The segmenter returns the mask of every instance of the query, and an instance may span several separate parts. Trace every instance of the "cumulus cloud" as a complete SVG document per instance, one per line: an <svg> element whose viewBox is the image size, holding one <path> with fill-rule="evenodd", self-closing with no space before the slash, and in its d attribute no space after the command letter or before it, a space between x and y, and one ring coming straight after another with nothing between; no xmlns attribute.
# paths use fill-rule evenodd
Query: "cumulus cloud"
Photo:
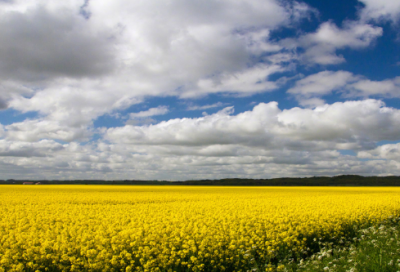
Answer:
<svg viewBox="0 0 400 272"><path fill-rule="evenodd" d="M260 29L262 30L258 30L246 33L242 36L245 41L247 46L251 52L255 54L259 54L269 52L277 52L281 50L282 46L275 42L268 42L269 40L270 34L270 30L268 29Z"/></svg>
<svg viewBox="0 0 400 272"><path fill-rule="evenodd" d="M63 146L56 142L49 140L42 140L34 143L22 142L18 142L4 140L0 140L0 156L2 157L6 156L19 157L40 157L49 156L52 152L56 152L62 150Z"/></svg>
<svg viewBox="0 0 400 272"><path fill-rule="evenodd" d="M286 110L279 109L277 103L259 104L250 111L234 115L232 107L226 108L218 113L200 118L185 118L166 121L155 125L135 126L129 125L119 128L111 128L105 131L107 141L82 145L74 143L65 144L62 149L53 152L52 161L45 157L40 160L35 157L25 158L23 162L19 157L5 156L0 158L0 162L17 164L26 168L33 165L43 168L51 166L59 171L51 177L70 178L74 177L111 178L176 179L203 178L242 177L260 178L286 176L331 175L341 172L367 175L385 173L385 168L379 160L361 161L355 156L340 155L339 149L350 149L368 152L376 148L376 143L382 140L399 140L399 111L388 107L378 100L365 100L340 103L318 107L314 110L297 108ZM392 162L389 171L395 173L396 162ZM349 119L348 115L356 118Z"/></svg>
<svg viewBox="0 0 400 272"><path fill-rule="evenodd" d="M334 91L341 90L345 86L352 82L356 82L355 81L360 78L355 76L352 73L344 71L339 71L335 72L331 71L324 71L308 76L296 82L294 87L290 88L287 92L295 96L299 100L300 105L307 106L318 106L324 104L324 101L317 97L319 97L330 94Z"/></svg>
<svg viewBox="0 0 400 272"><path fill-rule="evenodd" d="M364 159L393 160L399 162L400 162L400 143L395 143L397 144L386 144L379 146L374 149L365 151L361 151L357 153L357 157Z"/></svg>
<svg viewBox="0 0 400 272"><path fill-rule="evenodd" d="M71 125L61 123L57 121L51 120L43 120L39 119L31 120L28 119L21 122L15 123L5 126L7 139L32 142L37 141L44 139L50 139L66 141L80 140L83 141L88 140L89 136L91 136L91 132L86 129L86 125L82 125L77 124Z"/></svg>
<svg viewBox="0 0 400 272"><path fill-rule="evenodd" d="M366 5L360 14L360 21L345 22L340 27L329 21L324 23L313 33L306 33L297 38L281 41L273 36L274 31L295 26L298 22L316 12L306 4L293 1L263 0L236 1L218 0L190 2L180 1L82 1L15 0L0 2L0 110L9 108L24 113L34 112L34 118L0 126L0 171L10 177L51 178L167 179L238 177L267 177L349 173L382 173L386 170L379 160L360 161L358 157L342 155L338 150L349 149L372 154L380 140L398 140L399 112L377 100L351 101L326 105L323 96L338 92L344 97L398 97L399 78L373 81L346 71L325 71L299 80L289 91L305 108L280 109L275 102L258 104L253 110L235 114L232 105L213 101L200 106L189 104L188 111L227 107L217 113L199 118L178 118L154 124L153 116L168 113L168 107L156 105L145 111L134 110L124 127L95 129L93 121L105 114L114 114L145 101L149 97L174 97L190 99L221 94L245 96L277 90L297 77L279 73L295 71L297 64L336 64L345 61L338 50L368 48L382 33L382 29L371 24L384 20L397 20L397 4L385 1L361 0ZM399 169L397 160L391 159L387 170L395 173Z"/></svg>
<svg viewBox="0 0 400 272"><path fill-rule="evenodd" d="M259 65L249 69L235 73L225 73L209 78L199 80L194 88L182 94L181 97L186 98L199 96L211 93L220 93L224 92L233 93L241 95L248 95L261 92L271 91L279 87L276 83L268 80L268 77L272 74L288 70L280 65L272 65Z"/></svg>
<svg viewBox="0 0 400 272"><path fill-rule="evenodd" d="M252 111L241 113L235 116L231 115L233 107L229 107L215 114L199 118L193 118L175 119L148 126L133 126L129 125L117 128L109 128L105 135L108 140L118 143L138 145L171 145L194 146L222 145L239 144L247 146L257 146L268 149L284 148L297 149L296 145L303 147L308 144L323 148L328 147L341 149L368 148L377 141L391 139L397 139L400 131L396 128L400 123L397 119L400 114L398 110L385 107L383 103L377 100L367 100L363 101L351 101L318 107L313 110L297 108L281 111L275 101L267 104L262 103L254 107ZM351 120L348 116L352 116Z"/></svg>
<svg viewBox="0 0 400 272"><path fill-rule="evenodd" d="M142 125L156 123L156 122L157 121L150 117L154 116L163 115L169 112L169 110L167 106L157 106L159 107L147 109L148 110L129 114L129 119L124 123L131 125Z"/></svg>
<svg viewBox="0 0 400 272"><path fill-rule="evenodd" d="M145 111L143 111L135 113L130 113L130 118L139 118L148 117L152 116L163 115L169 112L169 110L167 106L159 106L155 108L151 108Z"/></svg>
<svg viewBox="0 0 400 272"><path fill-rule="evenodd" d="M365 48L372 45L376 39L383 35L383 29L371 23L391 22L398 23L400 16L400 2L389 0L358 0L365 6L359 10L358 20L350 21L343 21L341 28L330 21L322 23L314 33L308 33L303 35L296 39L290 38L279 42L278 45L284 48L291 49L300 48L305 51L299 54L299 60L307 64L333 65L342 63L346 61L344 57L336 52L339 50L348 48L355 49Z"/></svg>
<svg viewBox="0 0 400 272"><path fill-rule="evenodd" d="M306 51L300 55L300 61L307 63L322 64L320 65L338 64L345 61L344 57L336 54L336 51L340 49L350 48L355 49L364 48L371 45L372 42L383 33L382 28L373 25L355 21L348 21L343 24L342 28L338 28L334 23L328 22L322 23L315 33L311 33L301 36L297 39L286 39L281 42L282 45L287 48L294 48L298 47L302 48Z"/></svg>
<svg viewBox="0 0 400 272"><path fill-rule="evenodd" d="M7 90L0 95L1 108L9 107L22 112L38 111L42 119L35 122L72 124L72 130L84 130L71 138L62 136L61 140L69 139L74 140L90 130L93 120L102 115L123 109L140 102L147 96L163 96L194 97L223 92L249 94L273 90L278 85L268 80L269 75L286 70L277 60L258 66L253 59L264 52L276 52L280 47L269 40L269 32L280 27L292 25L312 11L307 5L294 2L290 5L276 0L226 1L209 1L205 3L174 1L157 1L129 3L122 1L39 1L18 0L3 4L0 11L0 90ZM53 126L46 126L48 134L54 135ZM64 135L64 129L59 126L61 130L59 134Z"/></svg>
<svg viewBox="0 0 400 272"><path fill-rule="evenodd" d="M95 29L72 8L64 9L60 12L53 12L43 5L39 5L35 7L30 7L23 11L16 11L0 12L0 60L0 78L5 79L24 80L28 81L47 79L53 77L80 77L101 75L110 71L114 66L113 49L108 41L110 34L105 30L100 31Z"/></svg>
<svg viewBox="0 0 400 272"><path fill-rule="evenodd" d="M338 171L342 173L371 175L390 172L399 173L395 170L396 164L384 162L377 160L363 162L352 156L343 156L338 152L330 151L309 152L305 151L257 152L252 149L253 155L231 156L227 153L218 152L208 153L216 156L208 156L206 152L204 156L195 155L157 154L142 154L136 153L129 155L123 152L118 153L117 146L111 146L112 154L104 151L100 154L91 148L85 148L84 154L76 152L70 153L66 150L57 152L53 158L43 157L0 157L0 168L5 178L23 178L72 179L76 178L95 179L158 179L162 180L209 179L232 177L259 178L268 178L288 176L336 175ZM128 147L128 152L132 150Z"/></svg>
<svg viewBox="0 0 400 272"><path fill-rule="evenodd" d="M335 92L341 94L343 97L350 98L387 97L386 98L400 97L400 77L378 81L373 81L346 71L325 71L310 75L302 79L298 80L292 88L288 89L287 93L294 95L301 106L312 107L323 105L324 101L321 97L331 94Z"/></svg>
<svg viewBox="0 0 400 272"><path fill-rule="evenodd" d="M348 173L370 175L384 173L397 173L396 150L385 153L394 154L390 159L387 154L388 166L383 165L377 151L377 142L385 140L399 141L400 131L400 111L386 106L380 101L371 99L362 101L349 101L341 103L328 104L312 109L296 108L281 110L276 102L258 104L250 111L234 114L233 107L228 107L215 114L199 118L179 118L152 125L135 126L129 125L104 130L104 140L82 144L75 142L60 144L51 140L42 140L34 142L20 141L24 139L9 137L5 140L0 140L0 169L7 164L18 168L27 176L32 175L43 178L114 178L169 179L242 177L262 178L288 176L333 175L340 173ZM340 149L348 149L358 151L358 157L340 154ZM371 158L366 161L358 160L370 153ZM9 132L6 125L4 135ZM18 174L10 174L11 178Z"/></svg>
<svg viewBox="0 0 400 272"><path fill-rule="evenodd" d="M204 110L208 109L222 107L227 105L221 102L216 102L218 103L203 105L202 106L196 105L191 105L187 107L187 110L193 111L196 110Z"/></svg>
<svg viewBox="0 0 400 272"><path fill-rule="evenodd" d="M399 20L400 12L400 4L398 1L386 0L358 0L362 2L365 6L361 11L360 15L363 20L390 21L396 22Z"/></svg>
<svg viewBox="0 0 400 272"><path fill-rule="evenodd" d="M348 92L347 96L352 97L367 97L372 96L395 97L400 97L400 77L396 77L396 78L379 81L374 81L367 79L360 80L352 84L348 88Z"/></svg>

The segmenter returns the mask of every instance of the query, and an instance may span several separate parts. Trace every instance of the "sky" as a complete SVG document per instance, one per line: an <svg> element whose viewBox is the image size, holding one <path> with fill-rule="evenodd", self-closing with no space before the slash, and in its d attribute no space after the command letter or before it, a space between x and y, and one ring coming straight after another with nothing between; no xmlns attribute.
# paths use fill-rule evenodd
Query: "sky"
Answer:
<svg viewBox="0 0 400 272"><path fill-rule="evenodd" d="M304 0L209 0L205 1L173 0L128 1L114 0L0 0L0 179L42 179L171 180L329 176L349 174L383 176L400 174L400 1L386 0Z"/></svg>

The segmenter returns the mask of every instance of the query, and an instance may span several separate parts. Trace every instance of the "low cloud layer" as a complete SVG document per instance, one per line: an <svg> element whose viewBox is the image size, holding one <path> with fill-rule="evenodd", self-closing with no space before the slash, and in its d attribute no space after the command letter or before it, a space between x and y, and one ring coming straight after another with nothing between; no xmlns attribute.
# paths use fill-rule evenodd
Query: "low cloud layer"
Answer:
<svg viewBox="0 0 400 272"><path fill-rule="evenodd" d="M400 111L386 106L379 100L366 100L322 105L312 110L299 108L281 110L275 102L258 104L252 110L235 115L231 106L215 114L198 118L186 118L169 120L158 124L137 126L129 125L118 128L110 128L103 131L106 141L101 140L83 146L75 143L60 144L51 140L43 140L33 143L23 143L13 140L7 129L4 133L9 140L0 141L0 165L9 164L18 165L33 175L37 169L44 169L38 177L67 178L130 178L155 179L220 178L230 176L265 178L287 176L333 175L339 171L347 173L370 175L383 173L398 174L400 160L397 144L377 145L380 141L400 141ZM343 155L340 150L354 150L358 156Z"/></svg>
<svg viewBox="0 0 400 272"><path fill-rule="evenodd" d="M357 148L364 149L370 148L375 142L385 140L398 140L400 133L400 110L384 107L383 103L377 100L366 100L364 101L351 101L318 107L313 110L309 109L293 108L288 110L280 110L276 102L266 104L262 103L255 106L253 110L233 115L233 107L228 107L215 114L193 119L189 118L168 120L155 125L141 126L128 125L123 127L107 129L106 138L112 142L130 145L191 146L229 145L257 146L263 149L297 149L301 146L308 146L316 150L331 149L353 149Z"/></svg>
<svg viewBox="0 0 400 272"><path fill-rule="evenodd" d="M366 98L370 97L391 98L400 98L400 77L378 81L373 81L365 78L359 75L355 75L346 71L325 71L310 75L296 82L294 87L290 88L287 92L296 98L302 106L316 106L324 104L324 100L320 99L335 92L345 98Z"/></svg>

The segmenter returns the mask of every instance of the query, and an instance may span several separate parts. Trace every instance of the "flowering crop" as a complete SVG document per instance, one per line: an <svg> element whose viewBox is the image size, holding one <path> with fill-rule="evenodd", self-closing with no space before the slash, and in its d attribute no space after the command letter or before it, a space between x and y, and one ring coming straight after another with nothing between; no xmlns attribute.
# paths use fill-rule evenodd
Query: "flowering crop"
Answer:
<svg viewBox="0 0 400 272"><path fill-rule="evenodd" d="M400 215L400 188L288 187L195 187L173 186L100 186L70 185L32 186L6 185L0 187L0 271L200 271L245 271L251 268L265 268L270 263L276 263L286 256L299 256L317 244L318 240L341 239L349 234L349 230L361 228L381 221L389 217Z"/></svg>

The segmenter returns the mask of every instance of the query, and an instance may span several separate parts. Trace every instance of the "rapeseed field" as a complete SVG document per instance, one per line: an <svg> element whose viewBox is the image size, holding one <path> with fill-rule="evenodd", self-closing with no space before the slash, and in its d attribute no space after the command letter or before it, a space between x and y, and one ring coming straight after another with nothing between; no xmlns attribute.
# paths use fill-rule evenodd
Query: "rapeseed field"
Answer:
<svg viewBox="0 0 400 272"><path fill-rule="evenodd" d="M249 271L274 271L282 269L280 260L301 258L316 251L321 241L332 241L338 243L350 238L355 231L378 223L388 218L400 216L400 188L310 187L215 187L145 186L25 185L5 185L0 187L0 271Z"/></svg>

